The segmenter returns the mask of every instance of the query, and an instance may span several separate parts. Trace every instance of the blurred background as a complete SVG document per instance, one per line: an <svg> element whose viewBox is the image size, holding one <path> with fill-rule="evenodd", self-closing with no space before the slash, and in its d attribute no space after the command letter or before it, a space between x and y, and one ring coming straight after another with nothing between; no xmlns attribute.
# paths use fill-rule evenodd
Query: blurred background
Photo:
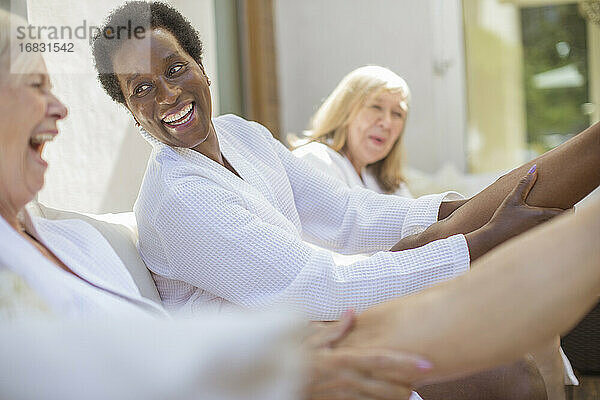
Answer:
<svg viewBox="0 0 600 400"><path fill-rule="evenodd" d="M375 64L388 67L406 79L413 94L405 137L409 185L415 195L454 188L469 196L507 170L558 145L600 119L600 1L594 0L183 0L167 1L183 12L198 29L205 44L205 65L211 78L214 114L234 113L263 123L285 144L289 134L297 135L307 128L310 117L343 76L360 65ZM50 164L46 188L40 193L39 200L49 206L93 213L129 211L135 200L150 149L139 134L125 109L112 103L97 84L88 47L79 44L75 54L47 57L56 92L70 109L70 117L63 123L60 137L44 151ZM79 26L84 19L88 25L99 25L106 14L121 1L63 0L1 0L1 5L25 16L32 25Z"/></svg>

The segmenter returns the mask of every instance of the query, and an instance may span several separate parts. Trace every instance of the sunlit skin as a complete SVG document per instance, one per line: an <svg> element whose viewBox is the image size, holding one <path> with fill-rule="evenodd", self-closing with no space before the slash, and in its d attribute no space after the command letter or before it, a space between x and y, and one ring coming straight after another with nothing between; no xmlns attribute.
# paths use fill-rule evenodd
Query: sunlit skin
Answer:
<svg viewBox="0 0 600 400"><path fill-rule="evenodd" d="M127 71L117 74L118 80L126 100L127 107L141 127L157 139L167 145L194 149L224 166L224 162L211 118L212 110L209 81L202 65L196 62L181 46L175 37L165 29L153 29L150 35L150 40L126 40L112 58L114 71ZM169 118L173 118L179 112L188 109L192 104L192 110L181 118L186 122L179 125L169 124ZM150 69L148 72L145 61L150 56Z"/></svg>
<svg viewBox="0 0 600 400"><path fill-rule="evenodd" d="M354 167L360 177L363 168L385 158L401 135L406 121L408 105L401 93L382 92L370 98L360 108L348 126L348 137L343 151Z"/></svg>
<svg viewBox="0 0 600 400"><path fill-rule="evenodd" d="M57 122L67 116L67 108L51 93L51 84L44 65L40 63L38 72L14 77L0 83L0 124L3 128L0 140L0 213L4 219L14 227L18 227L17 214L25 205L33 199L44 183L44 175L49 164L41 157L45 142L51 140L58 134ZM44 135L46 140L39 142L40 135ZM37 138L38 142L32 144L32 138Z"/></svg>

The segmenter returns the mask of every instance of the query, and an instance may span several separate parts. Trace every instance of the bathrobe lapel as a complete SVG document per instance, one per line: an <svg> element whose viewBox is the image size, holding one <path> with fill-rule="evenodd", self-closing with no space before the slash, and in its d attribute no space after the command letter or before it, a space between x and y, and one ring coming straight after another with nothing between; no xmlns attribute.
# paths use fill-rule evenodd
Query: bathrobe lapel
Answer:
<svg viewBox="0 0 600 400"><path fill-rule="evenodd" d="M82 235L88 232L87 239L94 235L100 241L104 241L103 237L91 226L82 221L75 220L55 221L46 220L42 218L30 218L26 213L25 222L26 230L47 248L78 276L93 286L134 303L153 313L164 315L164 310L153 302L142 297L135 283L116 254L111 254L110 257L114 258L114 262L104 263L101 269L92 263L87 253L90 249L83 248L59 233L54 227L58 224L73 225L78 223ZM106 250L111 249L106 242ZM50 241L45 238L52 238Z"/></svg>

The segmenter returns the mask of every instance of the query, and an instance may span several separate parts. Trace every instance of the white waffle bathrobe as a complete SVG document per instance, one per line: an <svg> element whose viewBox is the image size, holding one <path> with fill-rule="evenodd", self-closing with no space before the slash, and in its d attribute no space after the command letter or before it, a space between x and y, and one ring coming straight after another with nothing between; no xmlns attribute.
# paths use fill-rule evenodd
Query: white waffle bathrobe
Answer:
<svg viewBox="0 0 600 400"><path fill-rule="evenodd" d="M88 223L77 219L69 220L49 220L37 217L30 218L27 213L23 212L25 229L28 233L42 243L76 274L82 279L57 267L44 256L30 243L22 238L4 219L0 218L0 270L7 269L19 275L43 301L52 315L74 319L87 319L112 317L149 316L152 320L157 316L167 317L167 313L161 306L143 297L140 293L133 279L117 255L100 233Z"/></svg>
<svg viewBox="0 0 600 400"><path fill-rule="evenodd" d="M115 399L167 399L244 400L250 398L270 400L297 399L303 381L300 337L305 323L294 314L279 312L226 315L204 314L193 319L171 320L161 306L142 297L127 269L100 233L82 220L51 221L40 218L26 219L26 230L49 249L83 280L57 267L12 228L0 216L0 366L0 399ZM250 379L258 370L262 372L260 379Z"/></svg>
<svg viewBox="0 0 600 400"><path fill-rule="evenodd" d="M213 119L222 153L243 179L201 154L192 150L166 146L144 133L154 147L135 208L142 257L153 274L166 308L188 312L208 306L219 307L232 304L248 308L261 308L283 303L316 320L337 319L345 309L361 310L390 298L414 292L464 273L469 269L469 255L464 235L457 235L405 252L385 252L403 237L420 231L436 221L440 203L449 193L422 197L414 200L379 194L359 188L350 189L295 157L262 126L231 115ZM312 248L305 241L345 254L378 252L367 259L345 266L335 264L330 251Z"/></svg>
<svg viewBox="0 0 600 400"><path fill-rule="evenodd" d="M346 156L334 150L327 145L319 142L311 142L294 150L292 154L307 161L315 168L342 181L349 187L361 187L369 189L379 193L386 193L377 180L375 175L371 166L363 167L360 176L356 171L353 165ZM413 197L405 183L401 183L397 190L391 193L398 196L411 198Z"/></svg>

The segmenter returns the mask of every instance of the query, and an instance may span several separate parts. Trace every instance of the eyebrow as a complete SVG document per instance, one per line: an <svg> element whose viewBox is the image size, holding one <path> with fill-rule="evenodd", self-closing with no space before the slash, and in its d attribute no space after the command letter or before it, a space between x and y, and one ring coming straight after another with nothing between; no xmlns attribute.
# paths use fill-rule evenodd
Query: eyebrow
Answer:
<svg viewBox="0 0 600 400"><path fill-rule="evenodd" d="M375 97L370 99L371 102L378 103L382 102L384 100L379 96ZM393 107L400 107L398 108L402 109L401 103L399 104L394 104ZM401 101L404 102L405 102L405 100Z"/></svg>
<svg viewBox="0 0 600 400"><path fill-rule="evenodd" d="M179 54L177 53L171 53L171 54L164 58L163 61L164 64L168 64L170 62L174 59L179 57Z"/></svg>
<svg viewBox="0 0 600 400"><path fill-rule="evenodd" d="M137 79L140 75L139 73L136 73L132 75L126 80L127 86L129 86L133 80Z"/></svg>

